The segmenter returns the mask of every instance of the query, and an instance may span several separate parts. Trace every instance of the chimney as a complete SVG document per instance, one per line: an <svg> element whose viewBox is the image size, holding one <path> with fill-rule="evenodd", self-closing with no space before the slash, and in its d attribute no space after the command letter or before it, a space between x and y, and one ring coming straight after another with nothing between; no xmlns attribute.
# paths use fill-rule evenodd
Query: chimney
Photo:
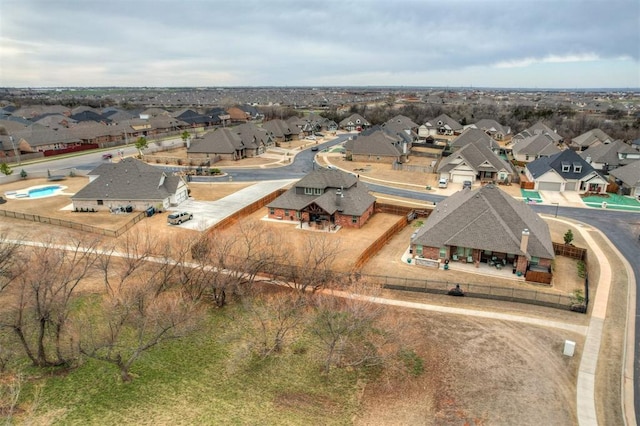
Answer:
<svg viewBox="0 0 640 426"><path fill-rule="evenodd" d="M520 245L520 249L523 253L527 253L528 244L530 232L526 227L522 232L522 236Z"/></svg>

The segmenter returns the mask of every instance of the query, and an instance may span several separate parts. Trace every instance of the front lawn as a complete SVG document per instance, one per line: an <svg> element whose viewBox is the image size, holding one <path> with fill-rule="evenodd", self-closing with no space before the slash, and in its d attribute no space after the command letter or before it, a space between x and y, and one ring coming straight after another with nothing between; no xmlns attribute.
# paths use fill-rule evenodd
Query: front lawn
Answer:
<svg viewBox="0 0 640 426"><path fill-rule="evenodd" d="M598 195L594 195L582 198L583 201L587 206L597 208L603 208L603 202L606 202L606 209L633 211L640 211L640 202L633 198L614 194L606 194L606 196Z"/></svg>

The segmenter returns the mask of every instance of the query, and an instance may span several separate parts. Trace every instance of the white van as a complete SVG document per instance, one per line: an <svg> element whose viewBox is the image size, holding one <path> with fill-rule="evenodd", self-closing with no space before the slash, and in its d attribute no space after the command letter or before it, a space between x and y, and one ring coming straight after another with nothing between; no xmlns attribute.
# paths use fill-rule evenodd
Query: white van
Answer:
<svg viewBox="0 0 640 426"><path fill-rule="evenodd" d="M438 187L441 188L447 188L448 184L448 179L444 178L441 178L438 183Z"/></svg>

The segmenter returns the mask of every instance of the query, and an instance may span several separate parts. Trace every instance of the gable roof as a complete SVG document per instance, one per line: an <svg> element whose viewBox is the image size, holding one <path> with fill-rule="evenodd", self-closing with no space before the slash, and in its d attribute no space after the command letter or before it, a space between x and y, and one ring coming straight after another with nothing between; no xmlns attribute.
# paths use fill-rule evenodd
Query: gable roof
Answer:
<svg viewBox="0 0 640 426"><path fill-rule="evenodd" d="M627 185L631 187L635 187L640 186L640 159L629 164L615 169L610 171L609 174Z"/></svg>
<svg viewBox="0 0 640 426"><path fill-rule="evenodd" d="M297 182L293 187L270 203L266 207L300 210L314 203L331 215L338 211L344 215L361 216L375 201L375 197L369 194L367 187L354 176L344 171L321 168L310 173ZM304 194L304 188L322 189L322 195L312 195Z"/></svg>
<svg viewBox="0 0 640 426"><path fill-rule="evenodd" d="M403 132L410 131L415 129L419 126L409 118L402 115L398 115L383 123L382 127L387 128L396 132L405 131Z"/></svg>
<svg viewBox="0 0 640 426"><path fill-rule="evenodd" d="M527 164L527 168L535 180L550 170L554 170L565 179L573 179L578 180L591 173L595 172L594 168L583 159L574 151L570 149L566 149L550 157L542 157ZM569 165L569 172L563 172L563 165ZM574 165L580 165L580 172L574 172Z"/></svg>
<svg viewBox="0 0 640 426"><path fill-rule="evenodd" d="M475 170L476 174L480 171L497 172L504 170L511 174L512 170L508 163L496 154L482 141L478 141L466 145L452 154L441 162L437 170L438 173L447 172L453 169L462 161Z"/></svg>
<svg viewBox="0 0 640 426"><path fill-rule="evenodd" d="M366 126L370 126L370 123L364 118L361 115L357 114L353 114L348 117L340 121L339 125L341 128L347 126L352 125L359 126L357 125Z"/></svg>
<svg viewBox="0 0 640 426"><path fill-rule="evenodd" d="M349 151L353 154L360 155L372 155L398 157L402 155L402 147L403 140L400 135L394 135L379 128L372 130L370 129L360 135L349 140L345 144L345 150Z"/></svg>
<svg viewBox="0 0 640 426"><path fill-rule="evenodd" d="M102 164L88 174L98 177L72 196L72 200L95 200L100 199L106 202L110 200L118 201L123 200L163 200L175 193L180 183L184 181L178 176L168 175L161 169L147 164L134 158L126 158L119 162Z"/></svg>
<svg viewBox="0 0 640 426"><path fill-rule="evenodd" d="M424 125L429 128L437 128L444 127L453 131L463 131L463 126L458 122L452 118L445 114L442 114L432 120L428 120Z"/></svg>
<svg viewBox="0 0 640 426"><path fill-rule="evenodd" d="M495 120L491 119L482 119L473 124L476 128L492 134L497 133L504 135L511 133L510 127L502 125Z"/></svg>
<svg viewBox="0 0 640 426"><path fill-rule="evenodd" d="M513 146L512 150L515 155L550 156L560 152L560 150L556 145L556 143L548 133L541 133L536 135L526 137L523 139L518 139Z"/></svg>
<svg viewBox="0 0 640 426"><path fill-rule="evenodd" d="M291 135L298 135L301 133L301 129L294 125L290 125L287 121L280 119L275 119L263 123L263 128L272 133L274 137L282 138Z"/></svg>
<svg viewBox="0 0 640 426"><path fill-rule="evenodd" d="M562 141L563 137L543 123L544 122L539 121L521 132L514 136L514 138L524 138L542 134L547 134L553 141L557 143Z"/></svg>
<svg viewBox="0 0 640 426"><path fill-rule="evenodd" d="M232 154L239 150L241 150L245 147L240 136L232 128L222 128L207 133L200 139L194 139L187 150L188 153L201 153L224 154Z"/></svg>
<svg viewBox="0 0 640 426"><path fill-rule="evenodd" d="M572 139L571 145L581 147L587 147L598 141L604 143L609 143L614 140L599 128L595 128L584 133Z"/></svg>
<svg viewBox="0 0 640 426"><path fill-rule="evenodd" d="M527 204L516 200L494 185L490 184L475 190L465 190L459 191L439 203L420 229L412 242L421 245L431 247L459 246L550 259L554 258L554 251L548 226ZM530 230L530 234L526 254L520 250L521 234L526 229Z"/></svg>
<svg viewBox="0 0 640 426"><path fill-rule="evenodd" d="M241 139L243 144L248 148L256 148L261 145L270 145L273 141L270 133L266 129L259 127L253 123L244 123L234 128L234 129Z"/></svg>
<svg viewBox="0 0 640 426"><path fill-rule="evenodd" d="M619 154L635 154L640 155L640 153L627 144L620 140L617 140L610 143L602 143L598 141L593 143L585 150L580 152L579 155L586 161L589 157L591 162L602 163L606 163L607 165L616 167L622 164L628 164L631 160L627 160L624 158L620 158Z"/></svg>
<svg viewBox="0 0 640 426"><path fill-rule="evenodd" d="M451 145L452 148L457 149L465 146L471 143L475 143L479 142L493 149L499 148L499 145L488 135L484 131L480 129L472 128L468 128L462 132L459 136L452 140Z"/></svg>

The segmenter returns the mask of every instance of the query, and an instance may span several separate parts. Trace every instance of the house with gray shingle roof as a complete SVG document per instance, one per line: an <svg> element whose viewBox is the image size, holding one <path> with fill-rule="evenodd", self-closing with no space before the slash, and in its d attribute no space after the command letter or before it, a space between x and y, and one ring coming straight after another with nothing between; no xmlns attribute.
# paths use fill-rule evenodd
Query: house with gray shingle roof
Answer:
<svg viewBox="0 0 640 426"><path fill-rule="evenodd" d="M575 191L579 193L591 192L600 193L606 193L608 182L590 165L574 151L570 149L566 149L550 157L542 157L532 162L527 164L525 171L527 178L535 183L534 189L537 191L555 191L559 192L568 191Z"/></svg>
<svg viewBox="0 0 640 426"><path fill-rule="evenodd" d="M561 151L557 146L557 144L547 132L534 135L515 139L515 142L512 147L512 153L515 160L522 162L530 162L541 157L548 157L556 154Z"/></svg>
<svg viewBox="0 0 640 426"><path fill-rule="evenodd" d="M361 131L371 126L370 122L360 115L358 114L353 114L348 117L340 121L339 128L349 132L354 131Z"/></svg>
<svg viewBox="0 0 640 426"><path fill-rule="evenodd" d="M615 178L616 182L621 186L621 194L637 198L640 201L640 160L615 169L610 172L610 175Z"/></svg>
<svg viewBox="0 0 640 426"><path fill-rule="evenodd" d="M487 146L492 150L497 153L500 148L499 144L482 130L474 128L466 128L461 134L451 141L450 146L452 150L456 150L461 148L469 144L474 143L480 143Z"/></svg>
<svg viewBox="0 0 640 426"><path fill-rule="evenodd" d="M238 133L231 128L222 128L213 131L207 132L202 138L194 139L187 149L187 155L190 160L195 160L201 164L205 163L210 164L222 160L239 160L247 156L246 147Z"/></svg>
<svg viewBox="0 0 640 426"><path fill-rule="evenodd" d="M249 158L264 153L269 148L275 146L275 143L271 134L267 130L252 123L245 123L233 128L240 137L246 149L246 153Z"/></svg>
<svg viewBox="0 0 640 426"><path fill-rule="evenodd" d="M359 136L354 137L346 142L344 146L347 159L352 161L365 162L389 163L390 164L406 162L411 148L411 138L403 132L397 133L390 130L377 127L363 131Z"/></svg>
<svg viewBox="0 0 640 426"><path fill-rule="evenodd" d="M494 185L487 185L476 190L461 190L439 203L410 241L411 252L414 258L423 258L444 261L457 261L477 264L484 263L496 265L500 264L524 275L530 269L541 270L550 272L551 263L554 258L554 251L548 226L527 204L516 200Z"/></svg>
<svg viewBox="0 0 640 426"><path fill-rule="evenodd" d="M303 131L295 125L290 125L287 121L279 119L275 119L263 123L263 128L270 132L275 141L278 146L289 143L294 140L302 139L304 135Z"/></svg>
<svg viewBox="0 0 640 426"><path fill-rule="evenodd" d="M495 140L499 141L503 140L508 137L511 133L510 127L502 125L495 120L491 119L482 119L475 123L470 126L482 130L491 137Z"/></svg>
<svg viewBox="0 0 640 426"><path fill-rule="evenodd" d="M188 199L188 190L186 182L179 176L170 175L160 168L152 166L133 158L126 158L119 162L102 164L89 173L90 183L71 197L74 211L115 211L130 206L136 211L143 211L151 207L162 210L171 206L175 206Z"/></svg>
<svg viewBox="0 0 640 426"><path fill-rule="evenodd" d="M559 143L563 141L563 137L554 130L550 128L542 122L540 121L533 125L528 128L517 134L513 138L513 142L515 142L519 139L523 139L534 136L542 134L546 134L550 138L556 143Z"/></svg>
<svg viewBox="0 0 640 426"><path fill-rule="evenodd" d="M326 229L333 229L337 226L343 227L358 228L362 227L374 212L376 199L369 192L368 188L353 175L339 170L321 168L310 173L301 179L290 189L267 205L269 218L304 223Z"/></svg>
<svg viewBox="0 0 640 426"><path fill-rule="evenodd" d="M485 140L477 140L477 141L469 143L452 153L450 156L442 158L437 168L437 172L440 178L456 183L462 183L466 181L474 182L479 179L482 182L510 182L513 176L513 170L511 166L491 149L487 144ZM490 137L489 140L495 143Z"/></svg>
<svg viewBox="0 0 640 426"><path fill-rule="evenodd" d="M588 147L597 142L605 143L609 143L613 142L613 139L600 129L596 128L586 132L572 139L570 145L571 147L580 151L586 150Z"/></svg>
<svg viewBox="0 0 640 426"><path fill-rule="evenodd" d="M596 142L590 145L586 150L579 152L580 156L595 169L602 171L606 174L611 170L629 164L634 161L640 160L640 152L631 147L630 145L620 140L616 140L609 143Z"/></svg>
<svg viewBox="0 0 640 426"><path fill-rule="evenodd" d="M413 140L417 140L418 136L417 132L419 126L409 118L405 116L401 115L397 115L389 120L382 124L382 127L397 133L403 132L411 136Z"/></svg>
<svg viewBox="0 0 640 426"><path fill-rule="evenodd" d="M460 134L463 130L463 126L457 121L445 114L441 114L441 115L431 120L429 120L419 127L418 132L420 138L426 138L430 136L444 135L449 136Z"/></svg>

